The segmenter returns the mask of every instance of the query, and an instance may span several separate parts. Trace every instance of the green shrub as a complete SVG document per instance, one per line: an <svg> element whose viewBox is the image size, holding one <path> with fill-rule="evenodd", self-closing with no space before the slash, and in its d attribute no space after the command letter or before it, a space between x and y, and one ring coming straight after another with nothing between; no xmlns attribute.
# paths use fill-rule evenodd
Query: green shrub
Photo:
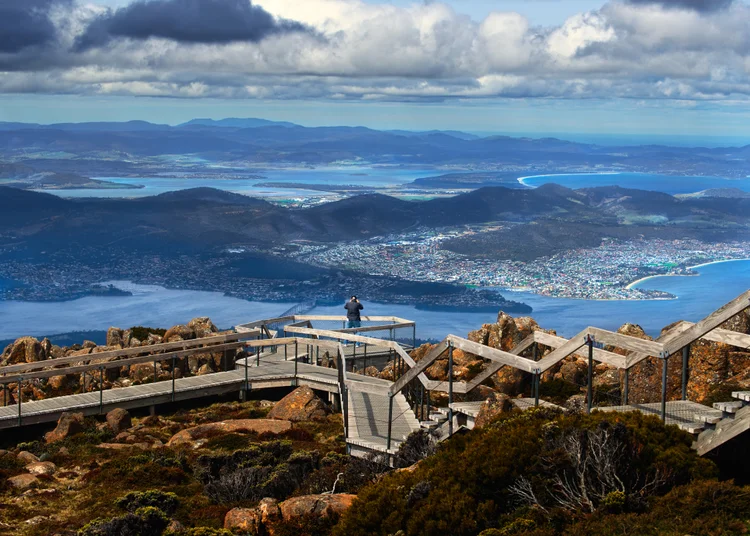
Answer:
<svg viewBox="0 0 750 536"><path fill-rule="evenodd" d="M139 326L134 327L130 328L131 333L133 337L141 341L144 341L148 339L149 334L164 336L167 330L160 328L155 328Z"/></svg>
<svg viewBox="0 0 750 536"><path fill-rule="evenodd" d="M197 527L188 529L182 533L185 536L233 536L232 532L226 529L220 529L205 527Z"/></svg>
<svg viewBox="0 0 750 536"><path fill-rule="evenodd" d="M176 494L169 492L165 492L158 490L149 490L141 492L131 492L117 500L115 505L129 512L135 512L141 508L146 507L153 507L157 508L169 516L173 515L179 506L179 500Z"/></svg>
<svg viewBox="0 0 750 536"><path fill-rule="evenodd" d="M638 413L624 414L596 412L591 415L562 415L544 408L506 415L489 425L465 435L455 436L442 444L436 454L418 464L413 472L392 473L360 491L356 506L346 511L333 534L343 536L403 534L473 536L492 528L505 531L544 533L547 525L561 531L579 516L594 510L620 507L626 511L638 511L646 506L648 495L667 493L674 486L717 475L713 462L700 458L691 448L692 437L674 427L665 427L659 419ZM567 503L560 494L559 479L577 484L578 468L582 472L592 498L587 502L579 495ZM612 472L603 476L597 462L578 467L573 455L589 460L595 450L611 467ZM596 482L600 476L612 477L612 481ZM532 529L527 521L533 521L538 528ZM623 491L625 500L619 495L610 492Z"/></svg>
<svg viewBox="0 0 750 536"><path fill-rule="evenodd" d="M95 520L83 527L78 533L79 536L118 536L127 535L152 536L160 536L168 525L169 521L165 514L159 509L152 507L139 508L135 513L129 513L123 516L113 518L109 520Z"/></svg>

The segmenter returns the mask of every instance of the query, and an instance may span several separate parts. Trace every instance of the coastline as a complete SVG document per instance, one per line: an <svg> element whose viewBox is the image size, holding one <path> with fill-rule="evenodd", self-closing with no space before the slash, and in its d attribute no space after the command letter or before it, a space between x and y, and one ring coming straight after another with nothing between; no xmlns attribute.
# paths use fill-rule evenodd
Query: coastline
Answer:
<svg viewBox="0 0 750 536"><path fill-rule="evenodd" d="M591 172L569 173L560 173L546 174L527 176L517 178L517 181L522 185L528 188L536 188L536 186L529 185L525 181L529 179L548 177L559 177L581 175L595 175L599 176L614 175L619 175L625 172L611 171L613 172Z"/></svg>
<svg viewBox="0 0 750 536"><path fill-rule="evenodd" d="M695 277L701 274L660 274L658 275L648 276L637 280L629 284L624 288L631 289L644 282L653 279L664 277ZM740 259L728 259L708 262L692 266L685 267L692 270L716 264L720 264L724 263L733 262L750 261L749 257Z"/></svg>

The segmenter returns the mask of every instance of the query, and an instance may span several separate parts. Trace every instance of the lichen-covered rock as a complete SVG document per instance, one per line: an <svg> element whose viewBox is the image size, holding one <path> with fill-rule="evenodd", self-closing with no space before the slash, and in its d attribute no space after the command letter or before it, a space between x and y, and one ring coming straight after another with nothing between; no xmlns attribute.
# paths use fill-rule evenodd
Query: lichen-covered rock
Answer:
<svg viewBox="0 0 750 536"><path fill-rule="evenodd" d="M81 413L70 413L66 412L61 415L58 421L57 427L53 431L49 432L45 435L45 440L47 444L56 442L81 432L84 430L84 415Z"/></svg>
<svg viewBox="0 0 750 536"><path fill-rule="evenodd" d="M48 358L43 345L35 338L31 337L21 337L12 344L6 347L0 360L0 365L4 366L9 365L42 361Z"/></svg>
<svg viewBox="0 0 750 536"><path fill-rule="evenodd" d="M277 419L294 422L298 422L325 419L330 410L323 401L318 398L310 387L306 386L301 386L285 397L275 405L268 415L268 419Z"/></svg>
<svg viewBox="0 0 750 536"><path fill-rule="evenodd" d="M167 330L167 331L163 337L163 341L166 343L171 342L176 342L178 341L195 339L196 337L195 331L191 328L185 325L176 325Z"/></svg>
<svg viewBox="0 0 750 536"><path fill-rule="evenodd" d="M39 475L52 476L56 472L57 468L54 463L47 461L41 461L37 462L32 462L25 466L25 469L31 474L39 476Z"/></svg>
<svg viewBox="0 0 750 536"><path fill-rule="evenodd" d="M238 507L232 509L226 513L224 520L224 528L237 533L256 535L260 533L261 529L261 514L256 508L242 508Z"/></svg>
<svg viewBox="0 0 750 536"><path fill-rule="evenodd" d="M7 483L13 488L21 490L30 489L38 486L40 482L37 476L33 474L27 473L11 477L7 479Z"/></svg>
<svg viewBox="0 0 750 536"><path fill-rule="evenodd" d="M288 499L280 503L279 507L281 511L282 518L287 521L310 515L321 517L327 517L333 514L341 515L350 508L357 496L350 494L331 494L329 495L315 495L301 496Z"/></svg>
<svg viewBox="0 0 750 536"><path fill-rule="evenodd" d="M118 434L125 430L129 429L132 425L132 420L128 411L121 408L116 408L106 414L106 420L107 424L114 434Z"/></svg>
<svg viewBox="0 0 750 536"><path fill-rule="evenodd" d="M27 464L34 463L39 461L38 457L32 453L27 451L20 451L16 456L18 460Z"/></svg>
<svg viewBox="0 0 750 536"><path fill-rule="evenodd" d="M123 341L123 330L115 327L110 327L107 332L106 339L106 345L113 347L121 348L124 346Z"/></svg>
<svg viewBox="0 0 750 536"><path fill-rule="evenodd" d="M211 321L209 317L198 317L193 319L188 323L187 327L194 331L196 337L208 337L218 333L218 329Z"/></svg>
<svg viewBox="0 0 750 536"><path fill-rule="evenodd" d="M291 422L282 420L264 419L238 419L236 420L224 421L199 425L195 427L183 430L175 434L168 442L166 446L189 445L194 448L198 448L204 444L209 437L216 437L217 435L233 433L247 433L251 432L262 433L268 432L276 434L282 433L291 429Z"/></svg>
<svg viewBox="0 0 750 536"><path fill-rule="evenodd" d="M511 400L507 394L501 393L493 393L483 403L475 420L475 427L480 428L488 424L498 416L504 413L510 412L513 408Z"/></svg>

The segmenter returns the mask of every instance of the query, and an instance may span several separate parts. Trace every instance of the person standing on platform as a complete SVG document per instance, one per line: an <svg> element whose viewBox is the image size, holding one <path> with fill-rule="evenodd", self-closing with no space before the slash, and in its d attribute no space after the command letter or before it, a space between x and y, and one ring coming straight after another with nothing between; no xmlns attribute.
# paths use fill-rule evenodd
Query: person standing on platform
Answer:
<svg viewBox="0 0 750 536"><path fill-rule="evenodd" d="M350 329L357 328L361 327L361 318L360 311L364 309L363 305L359 301L357 296L352 296L349 302L346 303L344 307L347 311L347 328ZM356 343L356 346L359 346L359 343Z"/></svg>

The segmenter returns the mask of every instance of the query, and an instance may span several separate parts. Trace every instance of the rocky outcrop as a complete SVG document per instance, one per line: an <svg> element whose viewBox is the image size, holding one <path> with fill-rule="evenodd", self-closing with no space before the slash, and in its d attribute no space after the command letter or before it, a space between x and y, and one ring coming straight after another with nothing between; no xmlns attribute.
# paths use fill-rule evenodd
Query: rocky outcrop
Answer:
<svg viewBox="0 0 750 536"><path fill-rule="evenodd" d="M286 521L310 515L321 517L327 517L333 515L340 515L350 508L357 496L350 494L323 494L321 495L311 495L295 497L282 502L279 506L282 518Z"/></svg>
<svg viewBox="0 0 750 536"><path fill-rule="evenodd" d="M51 476L58 470L54 463L47 461L40 461L38 462L33 462L25 466L25 469L31 474L39 476L40 475Z"/></svg>
<svg viewBox="0 0 750 536"><path fill-rule="evenodd" d="M0 366L4 366L25 363L29 363L43 361L48 358L48 353L51 349L51 343L45 338L43 343L32 337L22 337L6 347L0 359Z"/></svg>
<svg viewBox="0 0 750 536"><path fill-rule="evenodd" d="M224 521L224 528L231 531L238 533L257 535L269 535L273 534L272 525L281 519L281 511L278 501L273 498L263 498L256 508L235 508L227 512Z"/></svg>
<svg viewBox="0 0 750 536"><path fill-rule="evenodd" d="M121 408L117 408L107 413L106 418L107 424L114 434L118 434L132 426L131 416L127 410Z"/></svg>
<svg viewBox="0 0 750 536"><path fill-rule="evenodd" d="M486 425L502 414L512 411L513 407L510 397L508 395L501 393L494 393L488 397L482 405L475 420L475 427L480 428Z"/></svg>
<svg viewBox="0 0 750 536"><path fill-rule="evenodd" d="M39 478L35 475L28 473L11 477L7 479L8 485L13 488L20 490L25 490L37 487L40 483Z"/></svg>
<svg viewBox="0 0 750 536"><path fill-rule="evenodd" d="M81 413L72 413L64 412L58 420L57 426L54 431L48 432L45 436L45 440L47 444L53 443L59 441L76 434L84 431L84 415Z"/></svg>
<svg viewBox="0 0 750 536"><path fill-rule="evenodd" d="M278 434L290 430L292 426L290 421L266 419L239 419L235 420L225 421L205 424L183 430L175 434L168 442L166 446L173 446L186 445L196 449L205 444L208 438L223 434L234 433L268 433Z"/></svg>
<svg viewBox="0 0 750 536"><path fill-rule="evenodd" d="M306 386L301 386L278 402L268 414L268 418L294 422L298 422L324 419L330 411L326 404L318 398L310 387Z"/></svg>

